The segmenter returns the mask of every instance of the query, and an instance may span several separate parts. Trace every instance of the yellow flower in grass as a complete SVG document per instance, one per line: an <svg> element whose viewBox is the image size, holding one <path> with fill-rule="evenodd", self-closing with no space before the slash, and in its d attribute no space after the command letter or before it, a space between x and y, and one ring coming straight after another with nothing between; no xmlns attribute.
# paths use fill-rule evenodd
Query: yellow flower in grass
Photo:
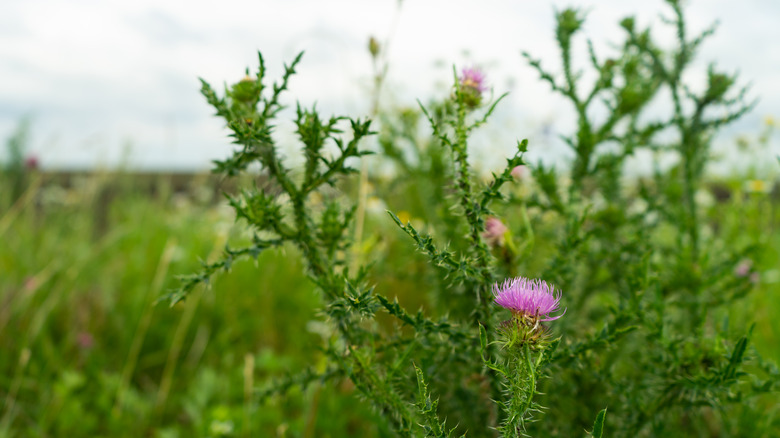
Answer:
<svg viewBox="0 0 780 438"><path fill-rule="evenodd" d="M761 180L749 180L744 183L744 189L749 193L770 193L772 189L771 183L767 181Z"/></svg>

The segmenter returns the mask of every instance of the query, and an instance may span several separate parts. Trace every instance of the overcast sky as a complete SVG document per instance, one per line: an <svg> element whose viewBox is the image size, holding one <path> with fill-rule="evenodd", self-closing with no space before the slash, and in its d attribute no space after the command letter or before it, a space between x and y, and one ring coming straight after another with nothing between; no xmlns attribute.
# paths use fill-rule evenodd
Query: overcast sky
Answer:
<svg viewBox="0 0 780 438"><path fill-rule="evenodd" d="M245 67L256 68L256 50L262 51L273 79L298 51L307 51L290 88L287 102L317 103L322 112L362 116L368 114L371 67L366 41L372 34L382 42L389 37L388 58L391 65L383 104L403 106L446 93L452 66L478 65L485 70L495 93L510 92L494 122L477 141L487 143L475 153L487 168L497 164L519 137L531 140L531 156L549 159L566 154L553 135L571 129L573 117L569 105L553 95L519 54L523 49L542 59L550 69L557 69L558 53L554 41L553 10L575 5L589 11L584 33L593 40L599 53L609 54L609 42L618 42L623 34L617 24L625 15L636 15L640 24L652 23L660 35L664 30L657 15L670 13L663 1L588 0L494 1L405 0L399 9L397 0L351 1L336 0L234 1L211 2L162 0L109 1L105 0L1 0L0 5L0 140L5 142L25 114L33 117L30 150L46 168L110 166L120 163L139 169L208 169L210 160L226 156L230 149L223 126L199 93L198 76L217 86L240 79ZM721 69L740 72L742 83L752 82L752 95L761 99L755 110L718 139L719 148L729 147L738 133L756 134L766 116L780 117L780 1L691 0L687 7L691 31L700 31L716 20L721 22L716 34L702 48L694 77L705 72L707 62L715 60ZM779 153L778 136L773 136L773 149Z"/></svg>

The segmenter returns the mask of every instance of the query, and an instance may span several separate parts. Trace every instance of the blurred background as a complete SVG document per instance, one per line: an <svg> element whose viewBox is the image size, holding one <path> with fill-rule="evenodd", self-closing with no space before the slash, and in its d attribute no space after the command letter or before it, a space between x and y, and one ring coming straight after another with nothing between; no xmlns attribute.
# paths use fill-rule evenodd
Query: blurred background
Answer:
<svg viewBox="0 0 780 438"><path fill-rule="evenodd" d="M450 93L452 67L479 66L494 96L510 93L472 143L475 166L482 174L500 168L520 138L529 138L528 160L566 165L570 152L557 137L572 130L575 118L568 104L552 93L520 55L527 50L550 70L559 71L554 10L574 6L589 11L584 30L601 56L608 56L623 36L618 21L635 14L640 25L651 23L670 44L675 40L658 16L671 14L662 2L589 1L481 2L427 0L242 2L106 1L5 0L0 3L0 315L0 438L38 436L151 436L155 437L224 436L389 436L383 423L354 394L349 384L324 387L258 403L256 395L268 378L324 360L312 345L330 334L315 310L321 302L293 247L263 253L256 263L236 263L233 272L178 306L154 305L158 297L178 285L177 275L197 272L200 260L213 260L228 242L237 247L249 237L221 196L252 179L224 180L208 175L212 159L226 158L232 149L224 127L200 94L199 76L215 86L240 80L246 67L255 70L260 49L272 79L302 50L306 52L284 102L316 105L322 113L362 117L372 112L375 69L367 46L370 36L378 40L389 69L379 99L380 112L395 114ZM719 159L711 168L708 189L696 194L714 230L737 244L763 239L780 249L777 188L780 110L780 29L780 3L767 0L736 3L723 0L697 0L685 4L693 33L720 21L716 33L703 46L689 80L704 87L709 62L751 84L751 96L760 98L754 110L721 132L712 144ZM428 266L383 213L390 207L404 220L426 223L426 204L415 205L389 185L371 180L364 240L378 263L371 279L386 294L413 310L426 303L416 292ZM779 312L780 255L776 249L735 266L734 274L753 284L755 291L730 317L757 321L754 344L771 359L780 360L780 326L771 318ZM297 160L298 147L284 113L277 137L291 164ZM556 225L533 218L539 249L553 241ZM631 174L641 175L648 170L645 156L628 163ZM587 53L581 37L574 53ZM370 157L376 171L382 169L379 157ZM660 103L650 111L666 111Z"/></svg>
<svg viewBox="0 0 780 438"><path fill-rule="evenodd" d="M199 76L216 85L239 80L242 69L255 66L257 49L267 58L271 77L276 77L283 61L290 61L299 51L307 51L287 102L317 103L322 112L361 116L369 113L373 70L367 42L371 35L383 44L389 65L383 105L413 106L450 85L452 65L482 67L495 94L511 93L498 110L481 153L475 157L487 167L496 167L518 138L529 137L531 159L559 160L569 152L557 139L557 133L569 129L575 118L564 102L543 85L519 53L526 50L550 68L558 68L558 52L554 37L554 10L574 5L590 12L584 29L601 57L615 52L610 43L619 43L624 31L616 24L625 16L636 15L639 25L653 23L655 32L671 43L674 36L660 23L659 15L669 15L662 1L628 2L617 0L588 1L482 2L478 7L468 1L331 1L325 6L301 0L281 2L262 1L184 2L171 0L123 2L34 0L8 0L0 6L0 138L8 138L23 117L31 118L28 154L36 157L42 169L88 169L123 166L134 169L177 171L209 170L210 160L225 156L224 129L199 94ZM726 72L738 71L760 101L755 109L716 139L716 150L727 151L737 134L756 131L765 117L780 115L780 82L777 77L780 4L769 0L735 3L724 0L686 1L692 34L719 22L716 34L703 46L690 80L703 85L707 64L713 60ZM574 49L584 58L585 39L579 39L582 46ZM780 152L775 141L766 156Z"/></svg>

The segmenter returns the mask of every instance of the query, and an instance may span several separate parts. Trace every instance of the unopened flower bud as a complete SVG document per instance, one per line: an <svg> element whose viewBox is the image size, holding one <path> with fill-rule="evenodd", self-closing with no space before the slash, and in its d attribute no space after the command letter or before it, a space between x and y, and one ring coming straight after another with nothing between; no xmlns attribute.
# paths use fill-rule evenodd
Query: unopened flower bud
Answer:
<svg viewBox="0 0 780 438"><path fill-rule="evenodd" d="M493 217L489 217L486 221L485 231L483 234L483 238L487 241L490 246L503 246L505 235L508 229L501 221L500 219Z"/></svg>
<svg viewBox="0 0 780 438"><path fill-rule="evenodd" d="M516 180L518 180L522 178L525 173L525 167L521 165L514 167L511 172L511 176Z"/></svg>
<svg viewBox="0 0 780 438"><path fill-rule="evenodd" d="M232 86L232 96L235 100L246 103L250 103L259 95L259 91L256 86L256 79L247 74L247 75L238 82Z"/></svg>
<svg viewBox="0 0 780 438"><path fill-rule="evenodd" d="M369 39L368 48L371 55L375 58L379 55L380 51L381 48L379 43L375 37L371 36Z"/></svg>

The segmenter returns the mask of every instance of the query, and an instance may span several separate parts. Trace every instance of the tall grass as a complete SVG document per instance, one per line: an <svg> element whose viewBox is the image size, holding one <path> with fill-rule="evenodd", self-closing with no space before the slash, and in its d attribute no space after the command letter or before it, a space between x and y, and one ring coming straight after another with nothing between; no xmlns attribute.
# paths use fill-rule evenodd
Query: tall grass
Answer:
<svg viewBox="0 0 780 438"><path fill-rule="evenodd" d="M232 228L233 218L221 207L192 199L191 193L172 193L166 178L154 180L156 195L139 194L137 189L149 184L126 175L88 175L78 180L75 188L64 188L38 175L20 202L1 210L0 281L0 436L195 436L272 436L306 428L306 424L279 424L279 418L304 418L311 405L310 395L298 394L258 408L253 406L255 383L288 368L316 362L319 354L307 347L318 334L313 311L319 301L308 278L300 275L300 261L295 251L287 248L262 255L257 262L263 274L257 277L253 264L236 264L232 276L216 281L212 287L187 303L172 308L154 303L164 291L176 285L175 275L198 269L193 261L200 257L206 260L228 236L241 241ZM328 403L320 403L311 418L328 420L317 424L318 436L339 436L345 429L367 434L376 427L363 420L372 416L343 389L326 389ZM244 412L251 408L251 422Z"/></svg>
<svg viewBox="0 0 780 438"><path fill-rule="evenodd" d="M167 177L136 179L130 175L90 174L65 187L38 173L14 206L4 203L0 223L0 437L55 436L317 436L388 436L381 419L354 397L350 385L298 391L258 405L255 396L268 378L323 361L321 352L309 348L319 336L329 336L313 311L321 304L311 282L301 274L300 256L292 247L261 254L256 263L236 263L230 276L218 277L211 287L197 292L192 299L173 308L154 304L162 292L178 285L174 275L197 271L196 258L208 259L228 237L233 243L245 238L233 225L233 216L208 196L194 196L214 182L194 178L190 190L176 192ZM729 311L731 321L755 320L754 344L769 359L780 360L780 326L773 320L780 310L777 293L780 240L777 199L768 194L746 192L745 181L734 179L713 186L730 197L707 208L708 223L735 242L758 237L771 242L752 266L759 275L752 298ZM377 264L372 280L383 294L397 297L406 308L435 308L417 287L431 281L422 254L409 254L403 237L395 233L382 212L369 208L364 249ZM371 203L381 198L388 206L407 205L406 213L415 222L426 216L424 202L415 206L404 201L415 188L415 180L391 187L375 186ZM531 213L536 249L542 260L555 225ZM510 228L520 229L523 218L512 218ZM767 398L767 413L776 412L777 405Z"/></svg>

